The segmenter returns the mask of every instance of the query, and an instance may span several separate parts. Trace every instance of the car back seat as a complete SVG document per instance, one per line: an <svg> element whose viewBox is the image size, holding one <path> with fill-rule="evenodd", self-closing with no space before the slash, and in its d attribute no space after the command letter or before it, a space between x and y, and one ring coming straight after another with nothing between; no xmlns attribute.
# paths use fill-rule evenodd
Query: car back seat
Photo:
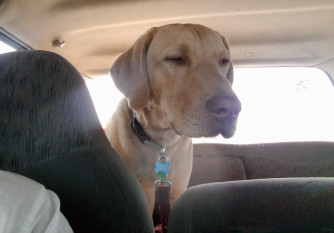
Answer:
<svg viewBox="0 0 334 233"><path fill-rule="evenodd" d="M293 177L334 177L334 142L288 142L286 143L275 143L244 145L222 144L194 144L194 154L193 169L189 186L207 183L227 181L240 180L270 178Z"/></svg>
<svg viewBox="0 0 334 233"><path fill-rule="evenodd" d="M333 176L334 172L334 143L326 142L302 142L298 143L282 143L247 145L199 144L194 145L194 165L189 188L181 195L173 206L169 220L168 232L175 232L192 233L199 232L204 233L219 232L244 233L313 232L334 232L334 180ZM273 178L275 177L295 177L293 178Z"/></svg>

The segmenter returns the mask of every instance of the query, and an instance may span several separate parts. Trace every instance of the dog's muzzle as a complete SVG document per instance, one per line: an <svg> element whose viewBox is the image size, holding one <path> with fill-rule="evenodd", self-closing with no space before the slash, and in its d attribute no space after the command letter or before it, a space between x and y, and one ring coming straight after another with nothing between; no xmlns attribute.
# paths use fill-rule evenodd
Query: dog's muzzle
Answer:
<svg viewBox="0 0 334 233"><path fill-rule="evenodd" d="M218 97L214 97L210 99L206 102L206 108L214 118L218 121L221 126L221 133L223 137L228 138L232 137L234 134L236 129L236 125L237 119L241 110L241 104L239 100L235 94L231 94L233 95L223 95Z"/></svg>

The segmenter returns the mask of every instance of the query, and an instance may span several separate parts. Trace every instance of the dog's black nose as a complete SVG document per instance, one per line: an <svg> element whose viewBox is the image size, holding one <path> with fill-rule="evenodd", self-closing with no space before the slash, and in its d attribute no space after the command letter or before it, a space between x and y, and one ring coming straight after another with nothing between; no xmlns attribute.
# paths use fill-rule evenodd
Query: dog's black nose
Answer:
<svg viewBox="0 0 334 233"><path fill-rule="evenodd" d="M206 103L206 109L213 115L218 119L221 120L225 119L234 120L238 117L239 113L241 110L241 104L239 100L236 95L224 95L216 97L209 99Z"/></svg>

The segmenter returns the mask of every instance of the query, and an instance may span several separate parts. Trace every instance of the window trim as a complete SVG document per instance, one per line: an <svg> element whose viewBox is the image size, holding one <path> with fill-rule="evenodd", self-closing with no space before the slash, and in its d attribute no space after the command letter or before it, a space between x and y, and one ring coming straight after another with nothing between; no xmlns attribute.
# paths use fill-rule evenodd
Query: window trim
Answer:
<svg viewBox="0 0 334 233"><path fill-rule="evenodd" d="M33 48L6 30L4 28L0 27L0 40L5 43L14 48L17 50L33 50Z"/></svg>

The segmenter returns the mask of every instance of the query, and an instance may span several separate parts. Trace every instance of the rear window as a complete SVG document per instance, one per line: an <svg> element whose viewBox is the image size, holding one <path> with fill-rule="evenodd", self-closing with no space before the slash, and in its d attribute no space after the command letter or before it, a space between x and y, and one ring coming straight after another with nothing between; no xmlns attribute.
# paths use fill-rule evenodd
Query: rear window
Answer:
<svg viewBox="0 0 334 233"><path fill-rule="evenodd" d="M227 143L244 144L274 142L303 141L334 141L334 110L333 106L334 100L334 88L328 76L321 70L313 68L278 67L280 68L236 68L233 88L242 103L242 110L239 117L237 130L235 136L229 139L225 139L220 136L212 138L198 138L194 139L194 143L210 142L215 143ZM111 116L122 96L122 95L115 87L110 77L98 77L98 78L86 81L102 125L104 127Z"/></svg>
<svg viewBox="0 0 334 233"><path fill-rule="evenodd" d="M0 40L0 54L5 53L16 51L16 49L12 47Z"/></svg>

